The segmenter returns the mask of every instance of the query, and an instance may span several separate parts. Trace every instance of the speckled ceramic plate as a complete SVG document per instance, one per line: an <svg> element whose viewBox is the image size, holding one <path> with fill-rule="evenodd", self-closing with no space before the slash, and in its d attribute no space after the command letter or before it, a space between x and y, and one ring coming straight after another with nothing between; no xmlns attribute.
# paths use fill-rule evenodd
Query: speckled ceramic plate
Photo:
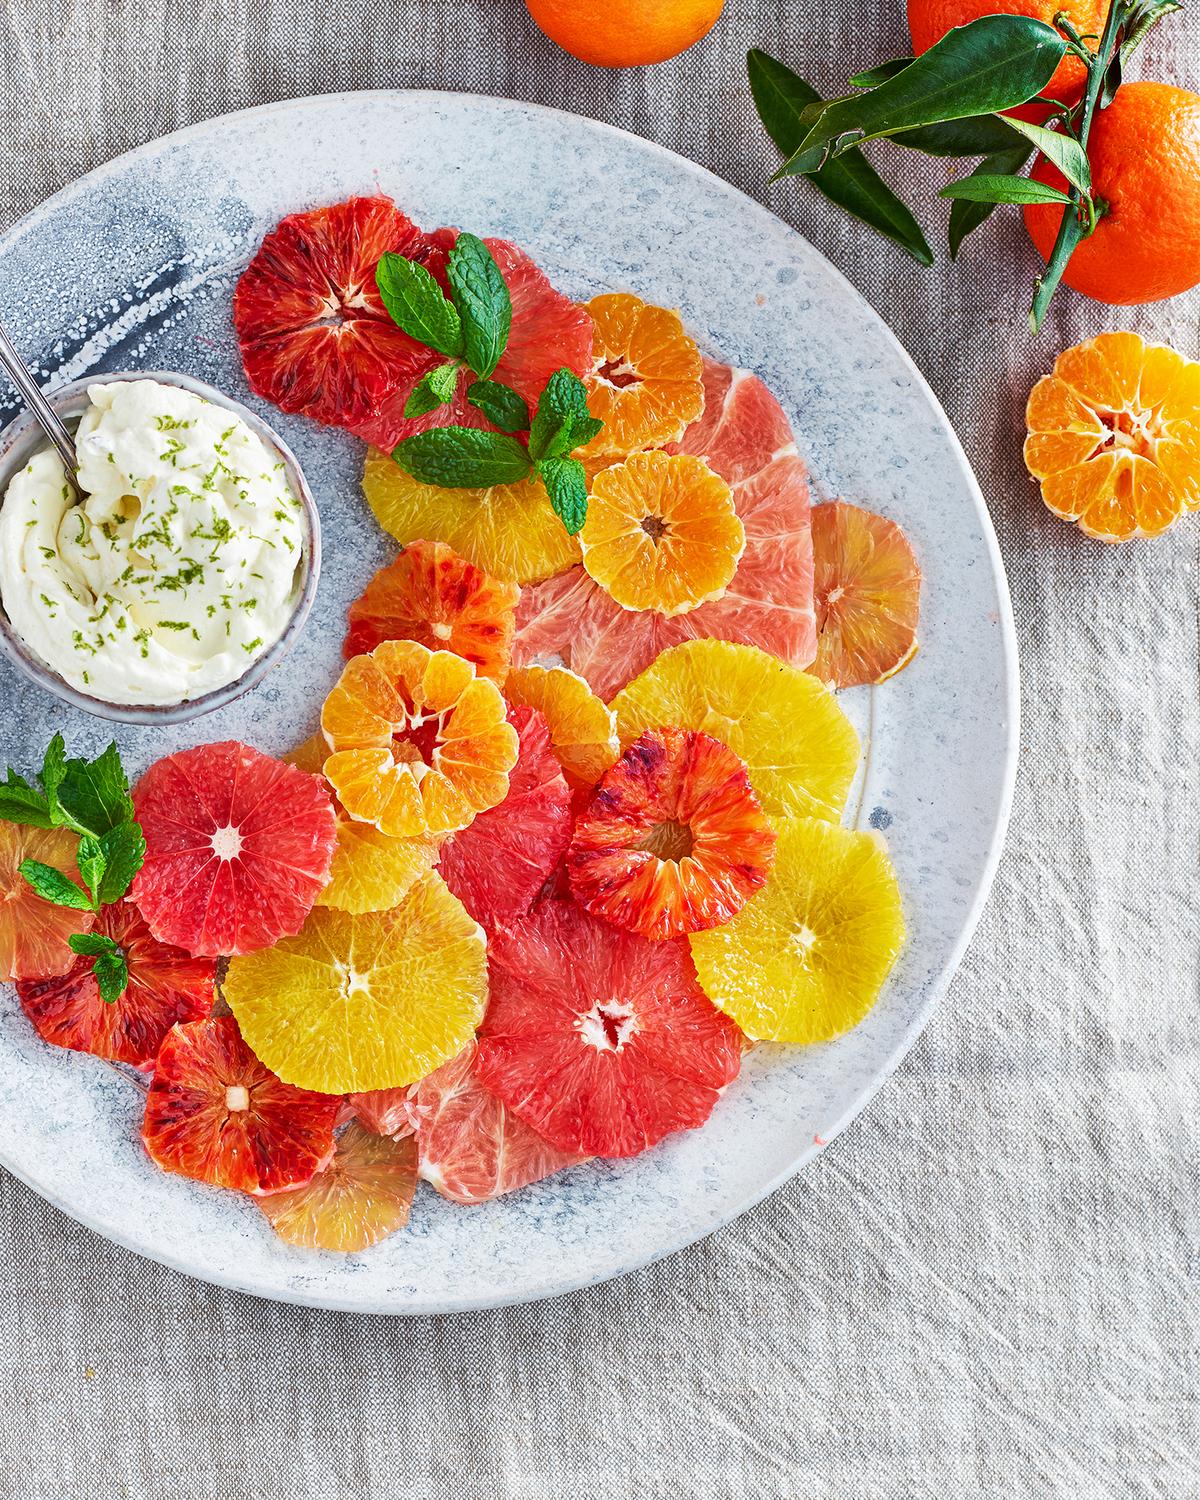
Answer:
<svg viewBox="0 0 1200 1500"><path fill-rule="evenodd" d="M584 119L497 99L425 93L365 93L280 104L206 123L133 152L60 193L0 240L0 315L51 385L98 371L157 367L182 370L248 400L229 321L232 286L263 233L285 213L375 189L387 190L422 225L454 223L521 242L561 287L580 297L623 288L678 307L708 351L758 371L785 405L822 495L851 497L900 521L918 549L926 579L920 655L900 677L880 689L842 695L869 748L851 816L886 833L905 892L910 941L878 1007L850 1036L819 1048L758 1048L708 1124L629 1163L588 1164L491 1205L467 1210L420 1190L409 1229L372 1251L348 1258L294 1251L276 1240L251 1201L161 1174L145 1158L137 1135L142 1097L136 1083L104 1063L41 1044L9 991L0 996L0 1161L53 1203L112 1240L196 1276L281 1300L384 1313L447 1311L541 1298L620 1274L690 1243L750 1208L831 1143L899 1063L945 990L985 900L1003 837L1015 768L1016 651L1002 563L978 488L941 410L902 349L863 300L801 237L717 178L647 142ZM346 606L390 550L358 494L362 449L354 439L268 412L305 467L322 513L326 558L318 602L290 662L242 700L190 726L123 728L118 740L132 770L197 739L244 738L270 752L289 747L313 728L323 688L336 676ZM57 727L77 749L101 749L112 728L57 702L0 664L1 760L29 767Z"/></svg>

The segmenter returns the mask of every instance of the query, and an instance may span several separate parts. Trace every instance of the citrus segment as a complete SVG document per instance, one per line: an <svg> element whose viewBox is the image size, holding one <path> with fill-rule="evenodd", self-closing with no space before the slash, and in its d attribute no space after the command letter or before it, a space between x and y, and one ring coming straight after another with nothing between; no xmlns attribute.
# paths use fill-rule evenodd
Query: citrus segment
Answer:
<svg viewBox="0 0 1200 1500"><path fill-rule="evenodd" d="M328 880L336 838L335 808L323 781L234 740L178 752L157 762L143 775L133 794L136 815L146 836L147 857L132 887L133 898L155 937L201 957L250 952L297 931Z"/></svg>
<svg viewBox="0 0 1200 1500"><path fill-rule="evenodd" d="M305 1249L352 1253L371 1248L407 1223L417 1181L415 1144L410 1140L398 1142L370 1132L351 1121L338 1138L332 1162L303 1185L259 1199L259 1206L275 1231L286 1243Z"/></svg>
<svg viewBox="0 0 1200 1500"><path fill-rule="evenodd" d="M817 617L817 656L810 670L828 685L838 688L882 682L905 666L916 652L921 573L911 546L898 524L840 500L818 506L813 512L814 592Z"/></svg>
<svg viewBox="0 0 1200 1500"><path fill-rule="evenodd" d="M212 1009L215 965L211 959L198 959L155 939L132 903L122 902L102 908L93 931L119 945L128 969L129 985L113 1004L102 1000L94 973L94 957L79 957L65 974L47 979L18 981L17 991L22 1008L42 1038L52 1044L139 1067L150 1065L173 1024L205 1018Z"/></svg>
<svg viewBox="0 0 1200 1500"><path fill-rule="evenodd" d="M300 1087L341 1094L400 1087L415 1081L460 1051L473 1034L482 1014L486 987L485 939L481 930L435 873L416 884L396 909L356 916L331 909L315 910L302 932L271 949L233 960L223 986L225 997L255 1053L282 1077Z"/></svg>
<svg viewBox="0 0 1200 1500"><path fill-rule="evenodd" d="M76 862L77 838L63 829L40 829L0 821L0 981L38 979L63 975L75 965L76 957L66 941L72 934L91 932L94 914L54 905L38 896L19 870L26 858L50 866L79 884Z"/></svg>
<svg viewBox="0 0 1200 1500"><path fill-rule="evenodd" d="M819 820L800 818L780 826L775 868L766 886L727 926L694 935L689 941L701 984L708 995L753 1040L804 1043L831 1039L857 1024L874 1005L903 945L904 926L899 889L887 855L877 835L853 832Z"/></svg>
<svg viewBox="0 0 1200 1500"><path fill-rule="evenodd" d="M232 1017L223 1016L172 1027L159 1051L147 1097L142 1137L149 1155L161 1169L211 1184L259 1195L276 1192L305 1182L328 1163L334 1151L333 1127L341 1104L337 1098L294 1088L280 1081L249 1051Z"/></svg>
<svg viewBox="0 0 1200 1500"><path fill-rule="evenodd" d="M582 677L566 669L532 666L510 670L505 685L505 695L512 706L536 709L545 719L552 747L561 765L565 779L573 792L591 791L600 777L618 758L619 750L614 715L604 702L595 695Z"/></svg>
<svg viewBox="0 0 1200 1500"><path fill-rule="evenodd" d="M836 821L841 815L858 764L859 744L857 735L829 689L820 681L752 647L707 640L682 643L663 653L651 667L619 694L613 703L622 745L629 745L648 729L674 726L701 731L723 742L746 763L752 785L769 817L812 816Z"/></svg>
<svg viewBox="0 0 1200 1500"><path fill-rule="evenodd" d="M477 1070L481 1082L557 1149L571 1154L620 1157L636 1155L671 1132L701 1126L740 1067L741 1049L738 1029L710 1004L698 986L686 945L680 940L653 943L594 918L573 903L549 901L492 939L489 967L491 998L480 1036Z"/></svg>
<svg viewBox="0 0 1200 1500"><path fill-rule="evenodd" d="M1200 508L1200 363L1188 361L1167 346L1148 346L1135 333L1102 334L1059 355L1052 374L1035 384L1028 403L1025 460L1032 476L1040 481L1044 502L1058 516L1076 522L1085 535L1113 542L1160 534L1186 512Z"/></svg>
<svg viewBox="0 0 1200 1500"><path fill-rule="evenodd" d="M727 922L766 881L776 838L751 787L745 764L725 745L703 733L669 728L643 734L604 777L576 826L567 859L573 893L585 908L615 925L653 940L676 937Z"/></svg>
<svg viewBox="0 0 1200 1500"><path fill-rule="evenodd" d="M322 728L331 750L324 772L349 817L375 825L384 835L403 836L450 833L466 827L477 813L502 801L517 754L517 735L505 721L506 707L496 684L477 676L472 664L448 651L433 651L413 641L390 641L348 662L322 710Z"/></svg>
<svg viewBox="0 0 1200 1500"><path fill-rule="evenodd" d="M478 815L468 828L450 838L441 850L439 869L450 890L460 899L469 913L489 930L529 913L547 878L563 857L571 838L571 795L550 742L545 718L535 709L521 708L509 710L509 719L519 738L519 755L510 777L508 794L500 804Z"/></svg>
<svg viewBox="0 0 1200 1500"><path fill-rule="evenodd" d="M703 409L702 360L696 345L688 336L677 312L650 305L633 295L622 293L598 296L586 305L593 327L592 371L587 379L590 411L606 425L584 452L594 455L625 455L678 440Z"/></svg>
<svg viewBox="0 0 1200 1500"><path fill-rule="evenodd" d="M514 611L520 592L515 584L499 582L459 556L445 543L418 540L408 545L394 562L378 572L349 610L349 627L343 650L347 658L368 653L387 640L414 639L432 650L447 649L473 663L479 675L502 682L508 666L514 629Z"/></svg>
<svg viewBox="0 0 1200 1500"><path fill-rule="evenodd" d="M366 1130L398 1139L411 1135L416 1128L411 1105L411 1087L402 1087L353 1093L349 1097L349 1102L356 1118Z"/></svg>

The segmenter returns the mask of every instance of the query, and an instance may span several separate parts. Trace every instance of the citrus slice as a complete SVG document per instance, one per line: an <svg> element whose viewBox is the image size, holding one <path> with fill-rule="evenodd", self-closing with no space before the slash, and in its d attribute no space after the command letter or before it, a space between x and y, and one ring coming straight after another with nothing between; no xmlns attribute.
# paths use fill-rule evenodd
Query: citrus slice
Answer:
<svg viewBox="0 0 1200 1500"><path fill-rule="evenodd" d="M381 1242L407 1222L417 1182L416 1146L410 1139L400 1142L369 1132L352 1120L338 1137L332 1161L305 1184L259 1199L260 1208L281 1239L298 1248L346 1253L363 1251Z"/></svg>
<svg viewBox="0 0 1200 1500"><path fill-rule="evenodd" d="M812 521L815 575L814 588L817 617L817 655L810 670L831 687L841 688L882 682L906 666L916 653L921 573L912 548L899 525L864 509L839 501L816 506Z"/></svg>
<svg viewBox="0 0 1200 1500"><path fill-rule="evenodd" d="M1149 345L1133 333L1108 333L1089 340L1059 355L1052 374L1037 382L1028 401L1025 460L1031 476L1040 482L1044 503L1055 514L1078 525L1087 536L1110 542L1161 534L1186 512L1200 508L1200 363L1188 361L1167 346Z"/></svg>
<svg viewBox="0 0 1200 1500"><path fill-rule="evenodd" d="M406 546L398 558L375 575L361 597L349 607L349 630L343 647L346 658L368 653L387 640L414 639L432 650L446 649L473 663L478 674L502 683L508 667L514 628L514 610L520 593L516 584L499 582L459 556L445 543L418 540Z"/></svg>
<svg viewBox="0 0 1200 1500"><path fill-rule="evenodd" d="M464 829L478 813L503 801L517 756L517 734L506 721L506 705L495 683L477 676L472 664L448 651L433 651L413 641L390 641L348 662L322 709L322 728L331 751L323 772L350 818L369 823L391 836L439 835Z"/></svg>
<svg viewBox="0 0 1200 1500"><path fill-rule="evenodd" d="M481 1083L475 1071L477 1044L472 1042L462 1053L413 1087L412 1109L416 1117L420 1175L444 1197L465 1206L484 1202L524 1187L583 1160L580 1156L557 1150L508 1109L501 1100Z"/></svg>
<svg viewBox="0 0 1200 1500"><path fill-rule="evenodd" d="M619 694L613 703L622 744L628 746L648 729L674 726L701 731L723 742L746 763L752 785L769 817L808 816L839 820L858 764L859 737L827 687L817 679L752 647L708 640L682 643L663 653L651 667Z"/></svg>
<svg viewBox="0 0 1200 1500"><path fill-rule="evenodd" d="M175 753L153 764L133 791L135 811L146 838L147 854L132 887L132 896L155 938L200 957L252 952L298 930L328 880L336 839L334 806L323 781L233 740Z"/></svg>
<svg viewBox="0 0 1200 1500"><path fill-rule="evenodd" d="M688 429L677 450L700 457L732 487L734 503L745 532L745 550L723 597L671 618L654 611L625 611L579 567L523 591L512 658L519 664L560 661L585 677L601 698L610 698L666 649L688 639L709 637L758 646L797 667L807 667L815 653L810 500L804 465L797 454L787 419L776 401L754 375L705 362L705 415Z"/></svg>
<svg viewBox="0 0 1200 1500"><path fill-rule="evenodd" d="M50 866L79 884L76 860L77 838L63 829L41 829L0 821L0 981L48 978L63 975L75 965L76 957L66 941L73 933L90 933L95 918L91 912L54 905L40 897L20 872L20 866L27 858Z"/></svg>
<svg viewBox="0 0 1200 1500"><path fill-rule="evenodd" d="M554 1147L571 1154L622 1157L637 1154L673 1131L698 1127L707 1119L721 1092L738 1073L741 1055L740 1032L703 996L683 940L653 943L594 918L573 903L549 901L492 939L489 970L491 998L480 1034L477 1070L481 1082Z"/></svg>
<svg viewBox="0 0 1200 1500"><path fill-rule="evenodd" d="M482 1014L486 989L485 939L481 930L436 874L429 874L391 911L356 916L330 909L315 910L302 932L267 950L233 960L223 986L224 995L254 1052L282 1078L300 1087L341 1094L401 1087L422 1077L461 1050L474 1033Z"/></svg>
<svg viewBox="0 0 1200 1500"><path fill-rule="evenodd" d="M703 410L702 359L694 342L686 334L679 313L651 305L632 295L621 293L598 296L586 305L593 327L592 370L587 380L590 411L606 425L585 451L590 454L627 454L677 441Z"/></svg>
<svg viewBox="0 0 1200 1500"><path fill-rule="evenodd" d="M583 678L567 669L532 666L510 671L505 684L505 696L512 706L536 709L545 718L551 743L568 785L574 793L591 792L599 778L618 759L619 749L614 716L606 704L593 693Z"/></svg>
<svg viewBox="0 0 1200 1500"><path fill-rule="evenodd" d="M601 780L595 794L577 822L567 858L572 890L583 907L617 926L657 941L726 923L764 883L771 867L775 836L752 789L745 764L725 744L700 732L670 728L645 732Z"/></svg>
<svg viewBox="0 0 1200 1500"><path fill-rule="evenodd" d="M722 595L732 579L745 546L745 530L735 511L729 486L696 457L653 452L635 455L598 473L590 486L586 522L580 534L584 570L617 603L627 610L654 610L670 619Z"/></svg>
<svg viewBox="0 0 1200 1500"><path fill-rule="evenodd" d="M349 1095L349 1102L356 1118L364 1129L396 1139L402 1139L414 1133L415 1123L411 1101L411 1087L404 1087L360 1092Z"/></svg>
<svg viewBox="0 0 1200 1500"><path fill-rule="evenodd" d="M266 1069L245 1044L232 1017L223 1016L172 1027L161 1046L147 1097L142 1138L150 1157L164 1170L214 1185L259 1195L276 1192L305 1182L328 1163L334 1152L333 1130L341 1100L288 1086Z"/></svg>
<svg viewBox="0 0 1200 1500"><path fill-rule="evenodd" d="M692 936L690 943L700 981L707 995L753 1040L800 1043L828 1040L855 1026L872 1009L904 943L904 924L898 883L881 840L875 834L853 832L817 819L789 819L779 830L775 867L766 887L726 926Z"/></svg>
<svg viewBox="0 0 1200 1500"><path fill-rule="evenodd" d="M125 990L113 1004L102 1001L94 972L94 957L79 957L65 974L47 979L18 981L17 992L22 1008L44 1041L52 1044L139 1067L150 1065L173 1024L205 1018L212 1009L215 965L211 959L196 958L156 940L132 903L122 902L104 907L96 919L94 932L118 944L124 955L130 979Z"/></svg>
<svg viewBox="0 0 1200 1500"><path fill-rule="evenodd" d="M522 708L509 710L509 719L519 738L518 760L510 777L508 794L500 804L478 815L468 828L450 838L440 852L439 871L451 891L460 899L468 912L488 930L529 913L547 879L564 855L571 838L571 795L551 745L545 719L536 709Z"/></svg>

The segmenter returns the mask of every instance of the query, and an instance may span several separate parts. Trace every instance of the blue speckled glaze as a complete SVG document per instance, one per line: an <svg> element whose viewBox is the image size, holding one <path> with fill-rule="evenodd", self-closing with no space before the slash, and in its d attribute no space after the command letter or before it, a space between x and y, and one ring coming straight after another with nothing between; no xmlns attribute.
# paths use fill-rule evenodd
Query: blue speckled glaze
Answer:
<svg viewBox="0 0 1200 1500"><path fill-rule="evenodd" d="M676 1138L634 1162L585 1165L484 1208L460 1209L421 1189L409 1229L372 1251L348 1258L295 1251L277 1242L253 1202L158 1173L138 1142L142 1092L126 1073L41 1043L9 991L0 996L0 1160L79 1221L144 1254L206 1279L278 1299L387 1314L444 1311L536 1299L620 1274L693 1241L741 1213L798 1170L861 1110L916 1038L958 963L991 882L1008 814L1016 755L1016 654L1007 589L985 507L960 448L929 389L880 320L820 255L765 210L701 169L652 145L592 121L507 101L445 94L365 93L275 105L198 126L134 152L59 194L0 241L0 314L49 385L105 369L175 368L224 388L271 419L304 466L322 513L326 565L308 630L285 665L245 698L190 726L121 729L117 737L133 771L178 746L236 736L277 752L308 735L337 668L346 606L391 551L359 493L361 444L269 410L246 391L229 320L232 285L261 236L281 215L358 192L389 191L421 225L456 224L521 242L564 289L580 297L623 288L677 307L708 351L758 371L783 402L822 496L842 495L898 519L915 544L926 577L920 654L884 688L842 695L869 748L850 814L861 826L884 830L905 891L910 941L878 1007L850 1036L819 1048L758 1048L704 1130ZM59 726L75 749L100 749L112 727L69 711L2 665L3 759L27 767Z"/></svg>

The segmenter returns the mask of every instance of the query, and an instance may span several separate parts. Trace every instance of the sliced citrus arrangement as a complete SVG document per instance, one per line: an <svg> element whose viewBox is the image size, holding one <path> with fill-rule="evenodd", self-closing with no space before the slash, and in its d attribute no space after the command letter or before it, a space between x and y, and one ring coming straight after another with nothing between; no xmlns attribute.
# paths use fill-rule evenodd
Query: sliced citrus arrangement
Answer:
<svg viewBox="0 0 1200 1500"><path fill-rule="evenodd" d="M399 1141L367 1131L352 1120L339 1135L331 1162L304 1184L259 1199L260 1208L281 1239L299 1248L354 1254L374 1246L404 1226L408 1219L417 1181L417 1153L412 1139Z"/></svg>
<svg viewBox="0 0 1200 1500"><path fill-rule="evenodd" d="M439 873L468 912L488 930L528 914L551 872L558 866L572 837L571 795L552 747L545 719L536 709L520 708L509 710L509 720L518 735L519 751L516 765L510 776L508 794L497 806L478 815L466 829L447 840L440 853Z"/></svg>
<svg viewBox="0 0 1200 1500"><path fill-rule="evenodd" d="M365 1130L397 1139L401 1139L414 1133L415 1123L411 1103L411 1087L401 1087L352 1093L347 1098L357 1120Z"/></svg>
<svg viewBox="0 0 1200 1500"><path fill-rule="evenodd" d="M709 1116L722 1090L737 1076L741 1058L741 1033L706 999L697 982L686 944L680 940L653 943L593 917L571 902L546 901L531 914L493 937L489 954L490 1002L479 1036L479 1080L540 1135L564 1153L617 1157L635 1155L674 1131L699 1127Z"/></svg>
<svg viewBox="0 0 1200 1500"><path fill-rule="evenodd" d="M430 536L446 543L465 558L497 579L525 585L549 577L580 561L578 540L569 534L552 510L543 482L538 477L482 489L449 489L423 483L405 472L388 454L372 448L367 455L363 477L364 494L379 524L402 546Z"/></svg>
<svg viewBox="0 0 1200 1500"><path fill-rule="evenodd" d="M133 791L134 808L148 845L145 861L131 888L134 900L155 938L200 956L239 954L262 948L298 930L328 880L336 841L336 816L325 782L234 740L175 753L153 764Z"/></svg>
<svg viewBox="0 0 1200 1500"><path fill-rule="evenodd" d="M277 1192L307 1181L331 1160L334 1149L333 1130L341 1100L286 1085L270 1072L246 1046L232 1017L224 1016L173 1026L159 1051L147 1097L142 1138L150 1156L162 1169L214 1185L258 1195Z"/></svg>
<svg viewBox="0 0 1200 1500"><path fill-rule="evenodd" d="M477 676L472 664L448 651L433 651L413 641L390 641L348 662L322 709L322 728L331 750L323 771L349 817L372 824L387 835L409 836L455 832L467 826L478 813L502 801L508 790L508 776L517 759L517 734L506 721L506 705L495 683Z"/></svg>
<svg viewBox="0 0 1200 1500"><path fill-rule="evenodd" d="M580 676L564 668L532 666L511 670L505 682L505 695L511 706L533 708L545 718L551 744L572 792L589 791L620 755L614 714Z"/></svg>
<svg viewBox="0 0 1200 1500"><path fill-rule="evenodd" d="M67 943L71 934L91 932L94 914L54 905L40 897L20 872L20 865L27 859L46 864L78 883L76 856L78 840L64 829L41 829L0 821L0 981L44 978L63 975L73 968L77 958Z"/></svg>
<svg viewBox="0 0 1200 1500"><path fill-rule="evenodd" d="M1189 361L1167 346L1148 345L1133 333L1108 333L1083 342L1059 355L1052 374L1036 383L1028 401L1025 460L1031 476L1040 482L1043 499L1052 513L1076 523L1087 536L1111 543L1161 534L1185 513L1200 508L1200 363Z"/></svg>
<svg viewBox="0 0 1200 1500"><path fill-rule="evenodd" d="M356 916L327 908L314 911L301 934L231 963L222 989L249 1045L279 1076L300 1087L341 1094L400 1087L417 1080L459 1052L474 1033L483 1012L486 984L485 940L482 931L435 873L422 879L393 910Z"/></svg>
<svg viewBox="0 0 1200 1500"><path fill-rule="evenodd" d="M358 600L351 605L344 653L347 658L368 653L387 640L415 640L432 650L448 650L473 663L479 675L502 683L508 668L514 629L514 611L520 593L516 584L499 582L440 542L417 540L406 546L399 557L376 574Z"/></svg>
<svg viewBox="0 0 1200 1500"><path fill-rule="evenodd" d="M746 763L752 785L768 816L814 816L836 821L841 815L859 761L858 736L828 688L817 679L751 647L713 640L697 640L672 647L613 700L622 744L628 746L648 729L680 727L703 732L723 742Z"/></svg>
<svg viewBox="0 0 1200 1500"><path fill-rule="evenodd" d="M775 835L750 784L746 766L725 744L701 732L670 728L645 732L602 778L594 796L578 820L566 859L572 890L585 909L622 928L654 940L673 938L727 922L765 882L772 863Z"/></svg>
<svg viewBox="0 0 1200 1500"><path fill-rule="evenodd" d="M587 378L590 412L606 425L586 450L589 454L625 455L677 441L703 410L702 360L695 342L686 334L679 313L652 305L628 293L600 295L586 305L593 327L592 372Z"/></svg>
<svg viewBox="0 0 1200 1500"><path fill-rule="evenodd" d="M881 841L874 834L853 832L817 819L799 818L780 825L775 867L766 887L725 926L697 934L689 940L701 985L709 997L753 1040L812 1044L838 1036L859 1022L873 1006L904 942L904 922L897 880Z"/></svg>
<svg viewBox="0 0 1200 1500"><path fill-rule="evenodd" d="M103 908L95 921L94 933L118 944L128 970L128 986L112 1004L101 999L92 958L78 957L65 975L18 982L16 988L23 1009L45 1042L142 1068L152 1064L166 1035L175 1024L206 1018L213 1006L215 964L211 959L197 958L155 939L132 903L123 901Z"/></svg>
<svg viewBox="0 0 1200 1500"><path fill-rule="evenodd" d="M590 485L587 518L580 536L585 571L613 600L627 610L654 610L670 619L722 595L732 579L745 546L745 531L735 511L730 487L698 457L651 452L635 455L598 473Z"/></svg>
<svg viewBox="0 0 1200 1500"><path fill-rule="evenodd" d="M881 683L904 667L916 653L921 575L913 550L900 527L885 518L839 500L818 506L813 512L814 591L817 620L817 655L810 670L832 688Z"/></svg>

